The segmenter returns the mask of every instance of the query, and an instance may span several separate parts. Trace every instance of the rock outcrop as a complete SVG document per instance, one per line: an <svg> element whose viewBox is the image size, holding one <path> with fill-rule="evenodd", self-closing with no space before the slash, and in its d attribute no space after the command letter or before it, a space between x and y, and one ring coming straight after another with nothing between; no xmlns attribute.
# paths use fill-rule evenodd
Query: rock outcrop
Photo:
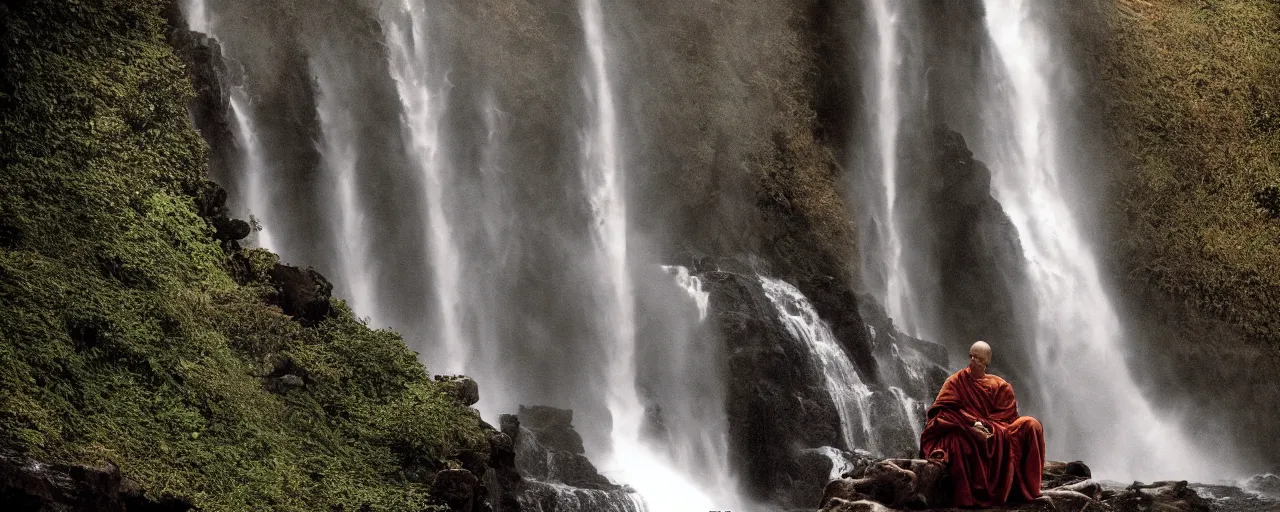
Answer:
<svg viewBox="0 0 1280 512"><path fill-rule="evenodd" d="M731 465L739 469L745 491L752 496L784 503L791 502L790 491L802 480L803 466L798 463L796 447L844 446L838 413L818 371L812 365L806 348L786 331L755 276L713 270L702 275L711 296L711 317L726 340L729 374L735 376L728 382L726 402L728 416Z"/></svg>
<svg viewBox="0 0 1280 512"><path fill-rule="evenodd" d="M1193 484L1186 481L1160 481L1148 484L1140 482L1126 484L1091 479L1091 470L1081 461L1066 462L1050 461L1044 465L1041 498L1028 503L1015 503L983 510L1083 511L1110 512L1207 512L1211 511L1254 512L1280 509L1280 498L1254 489L1255 484L1264 486L1275 476L1265 475L1253 478L1243 489L1234 486ZM844 512L892 510L948 510L951 483L944 466L936 462L917 459L883 459L859 464L828 484L821 497L820 512Z"/></svg>
<svg viewBox="0 0 1280 512"><path fill-rule="evenodd" d="M74 511L87 510L105 512L186 512L194 507L188 502L177 498L148 496L137 484L122 475L119 467L110 462L100 467L45 463L11 452L0 452L0 501L5 510L26 511Z"/></svg>
<svg viewBox="0 0 1280 512"><path fill-rule="evenodd" d="M277 263L270 272L270 278L276 292L269 300L280 307L286 315L291 316L305 325L313 325L333 315L334 310L330 301L333 285L319 273L312 268L301 269L297 267Z"/></svg>
<svg viewBox="0 0 1280 512"><path fill-rule="evenodd" d="M714 267L728 270L710 270L711 262L695 261L692 266L710 295L708 321L724 339L726 374L731 375L726 388L730 464L739 470L744 493L751 498L790 507L808 506L820 485L814 476L842 463L855 448L871 448L879 455L914 456L917 434L911 425L923 422L924 407L945 378L946 351L941 346L907 337L895 331L885 316L843 315L833 325L822 311L826 309L858 310L858 299L835 284L811 280L795 285L795 290L818 289L818 303L809 297L788 297L784 304L772 299L753 267L738 261L717 261ZM870 435L855 428L850 447L825 374L821 356L793 331L799 327L783 319L784 315L805 324L817 320L824 324L798 328L824 332L849 358L849 362L866 389L839 391L865 393L856 415L866 413L877 426Z"/></svg>
<svg viewBox="0 0 1280 512"><path fill-rule="evenodd" d="M573 411L544 406L521 407L518 413L502 415L500 419L501 432L491 438L491 463L497 470L490 481L494 486L490 496L495 512L530 510L544 512L589 512L596 511L639 512L639 500L632 489L612 482L601 474L585 455L582 437L572 426Z"/></svg>

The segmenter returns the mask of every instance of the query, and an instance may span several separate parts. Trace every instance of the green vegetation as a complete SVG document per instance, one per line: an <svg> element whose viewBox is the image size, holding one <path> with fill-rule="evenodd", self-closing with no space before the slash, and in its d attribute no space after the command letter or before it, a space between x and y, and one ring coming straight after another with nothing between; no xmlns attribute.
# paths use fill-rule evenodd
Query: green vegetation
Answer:
<svg viewBox="0 0 1280 512"><path fill-rule="evenodd" d="M423 478L462 451L484 447L477 415L441 390L395 333L368 329L339 301L336 315L312 327L303 326L266 301L276 293L267 276L277 257L263 250L226 252L213 237L213 227L197 214L197 198L211 190L204 173L207 149L189 122L185 103L194 94L185 69L165 41L164 0L30 0L0 5L0 176L0 447L22 451L42 460L94 464L112 460L153 496L171 495L190 499L203 510L328 510L339 503L352 511L367 503L377 510L424 510L428 497Z"/></svg>
<svg viewBox="0 0 1280 512"><path fill-rule="evenodd" d="M1201 310L1240 327L1248 337L1280 349L1280 220L1268 211L1268 190L1280 184L1280 4L1272 0L1236 0L1162 1L1120 0L1112 21L1113 37L1103 60L1108 90L1115 94L1108 116L1123 148L1132 156L1131 170L1120 176L1122 207L1127 232L1123 233L1120 249L1132 271L1178 299L1197 305Z"/></svg>

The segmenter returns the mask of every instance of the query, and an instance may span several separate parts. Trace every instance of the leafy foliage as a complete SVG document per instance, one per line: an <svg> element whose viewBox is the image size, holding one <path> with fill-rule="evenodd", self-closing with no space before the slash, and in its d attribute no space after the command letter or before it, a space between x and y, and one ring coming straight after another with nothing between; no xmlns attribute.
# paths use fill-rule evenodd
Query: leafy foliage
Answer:
<svg viewBox="0 0 1280 512"><path fill-rule="evenodd" d="M268 274L277 257L263 250L225 252L208 221L198 215L194 195L204 187L207 150L188 120L186 103L194 93L182 65L166 42L162 0L28 0L0 5L0 166L4 179L0 181L0 445L46 460L96 464L111 459L152 495L181 495L205 510L327 510L338 504L353 510L366 503L381 511L430 509L424 477L462 451L481 449L483 441L477 414L442 391L395 333L369 329L338 302L338 316L305 328L263 300L271 294Z"/></svg>

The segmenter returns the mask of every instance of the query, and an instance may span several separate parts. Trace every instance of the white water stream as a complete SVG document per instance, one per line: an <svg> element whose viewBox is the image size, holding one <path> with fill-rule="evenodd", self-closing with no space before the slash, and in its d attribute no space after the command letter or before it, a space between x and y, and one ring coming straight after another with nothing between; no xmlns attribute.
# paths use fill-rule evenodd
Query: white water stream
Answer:
<svg viewBox="0 0 1280 512"><path fill-rule="evenodd" d="M1037 368L1033 371L1046 395L1044 421L1049 459L1087 461L1097 477L1121 480L1189 479L1215 479L1225 475L1214 459L1201 451L1177 425L1158 416L1133 380L1126 365L1121 323L1102 283L1098 265L1081 226L1066 201L1063 179L1078 165L1060 147L1063 134L1056 123L1054 65L1061 59L1045 26L1031 12L1037 3L1030 0L985 0L987 29L998 59L986 110L987 144L977 152L991 167L993 192L1017 228L1039 310L1036 332Z"/></svg>
<svg viewBox="0 0 1280 512"><path fill-rule="evenodd" d="M461 277L461 259L445 207L445 189L449 186L446 155L441 132L441 118L445 104L446 85L430 40L428 4L409 0L384 4L381 15L390 57L390 66L402 107L405 143L413 164L418 170L422 189L420 203L424 209L429 271L432 276L438 315L437 336L443 353L438 355L435 367L443 373L461 373L466 371L468 354L460 320L462 304Z"/></svg>
<svg viewBox="0 0 1280 512"><path fill-rule="evenodd" d="M878 448L870 416L870 400L872 392L858 374L851 361L837 342L828 325L821 319L808 299L794 286L784 281L761 276L760 281L766 295L776 310L779 318L793 337L806 345L824 376L826 387L834 403L841 421L843 438L850 449L859 448L875 453Z"/></svg>
<svg viewBox="0 0 1280 512"><path fill-rule="evenodd" d="M275 217L268 191L268 183L265 175L268 171L259 134L252 118L252 105L249 94L243 83L228 87L228 99L231 115L234 119L232 130L236 146L240 152L242 170L238 174L244 177L235 196L243 199L246 213L262 223L255 235L257 246L277 251L268 224ZM187 0L181 4L189 29L214 39L218 38L217 27L209 11L205 0Z"/></svg>
<svg viewBox="0 0 1280 512"><path fill-rule="evenodd" d="M587 132L583 134L582 174L592 213L592 237L606 302L601 311L608 332L605 341L607 391L606 404L612 416L611 451L602 465L602 472L616 481L632 486L643 497L647 511L702 512L728 508L724 502L704 491L692 477L679 470L641 439L644 408L636 389L635 295L627 259L627 213L618 118L608 67L608 48L604 31L604 14L599 0L581 0L579 4L589 58L589 66L583 85L592 103L592 118Z"/></svg>
<svg viewBox="0 0 1280 512"><path fill-rule="evenodd" d="M883 194L882 202L873 201L878 210L873 214L878 221L876 237L880 242L880 258L884 266L884 296L880 298L889 316L901 331L912 336L920 337L921 320L911 290L903 254L903 237L897 202L898 188L898 149L900 125L902 121L901 74L904 60L899 44L902 2L895 0L869 0L877 44L874 59L874 101L869 105L874 121L874 146Z"/></svg>
<svg viewBox="0 0 1280 512"><path fill-rule="evenodd" d="M338 242L337 255L338 273L335 278L350 306L359 315L376 316L378 308L374 300L372 275L368 263L371 259L368 254L369 242L367 238L368 228L365 224L364 211L359 192L357 170L358 152L355 141L357 135L348 105L343 102L344 94L336 85L341 78L341 70L333 63L320 63L313 59L310 64L317 83L317 110L322 138L318 145L324 177L331 194L336 196L337 211L330 213L330 228L334 234L332 238Z"/></svg>
<svg viewBox="0 0 1280 512"><path fill-rule="evenodd" d="M277 251L269 226L270 220L276 218L272 211L272 203L268 196L266 174L268 170L264 158L262 145L257 131L254 125L248 95L244 87L241 85L230 88L229 101L231 112L236 121L234 133L237 145L243 158L242 171L245 181L241 187L240 196L245 198L245 203L249 213L261 223L256 233L256 243L260 247Z"/></svg>

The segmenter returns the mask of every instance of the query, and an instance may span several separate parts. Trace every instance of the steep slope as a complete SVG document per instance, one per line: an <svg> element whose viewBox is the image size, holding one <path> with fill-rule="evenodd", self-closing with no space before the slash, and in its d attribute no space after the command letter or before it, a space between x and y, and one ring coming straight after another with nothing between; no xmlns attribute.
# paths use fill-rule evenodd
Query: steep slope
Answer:
<svg viewBox="0 0 1280 512"><path fill-rule="evenodd" d="M1137 346L1136 363L1149 369L1149 386L1172 403L1196 403L1197 410L1188 418L1194 428L1220 428L1243 449L1242 457L1261 469L1280 467L1280 422L1274 412L1280 389L1274 375L1280 365L1280 222L1274 192L1280 184L1280 4L1262 0L1227 2L1153 2L1125 0L1107 4L1109 34L1095 61L1107 107L1105 118L1113 140L1122 149L1114 182L1112 265L1128 307Z"/></svg>
<svg viewBox="0 0 1280 512"><path fill-rule="evenodd" d="M1280 185L1280 4L1260 0L1236 2L1121 2L1121 14L1116 17L1106 84L1117 96L1110 116L1124 149L1133 157L1132 171L1122 178L1123 207L1128 229L1121 242L1138 269L1164 291L1192 300L1205 312L1240 327L1250 338L1280 348L1280 219L1267 192Z"/></svg>
<svg viewBox="0 0 1280 512"><path fill-rule="evenodd" d="M225 194L205 178L207 148L192 127L186 105L194 93L186 70L165 40L164 0L113 0L93 3L34 0L1 5L3 77L0 81L0 413L0 447L44 461L89 464L113 461L151 496L179 496L204 509L328 510L332 506L420 510L427 506L429 478L466 450L487 450L477 414L430 377L396 333L367 329L340 301L328 298L328 284L316 273L279 265L270 252L241 250L235 240L248 234L247 224L225 218Z"/></svg>

